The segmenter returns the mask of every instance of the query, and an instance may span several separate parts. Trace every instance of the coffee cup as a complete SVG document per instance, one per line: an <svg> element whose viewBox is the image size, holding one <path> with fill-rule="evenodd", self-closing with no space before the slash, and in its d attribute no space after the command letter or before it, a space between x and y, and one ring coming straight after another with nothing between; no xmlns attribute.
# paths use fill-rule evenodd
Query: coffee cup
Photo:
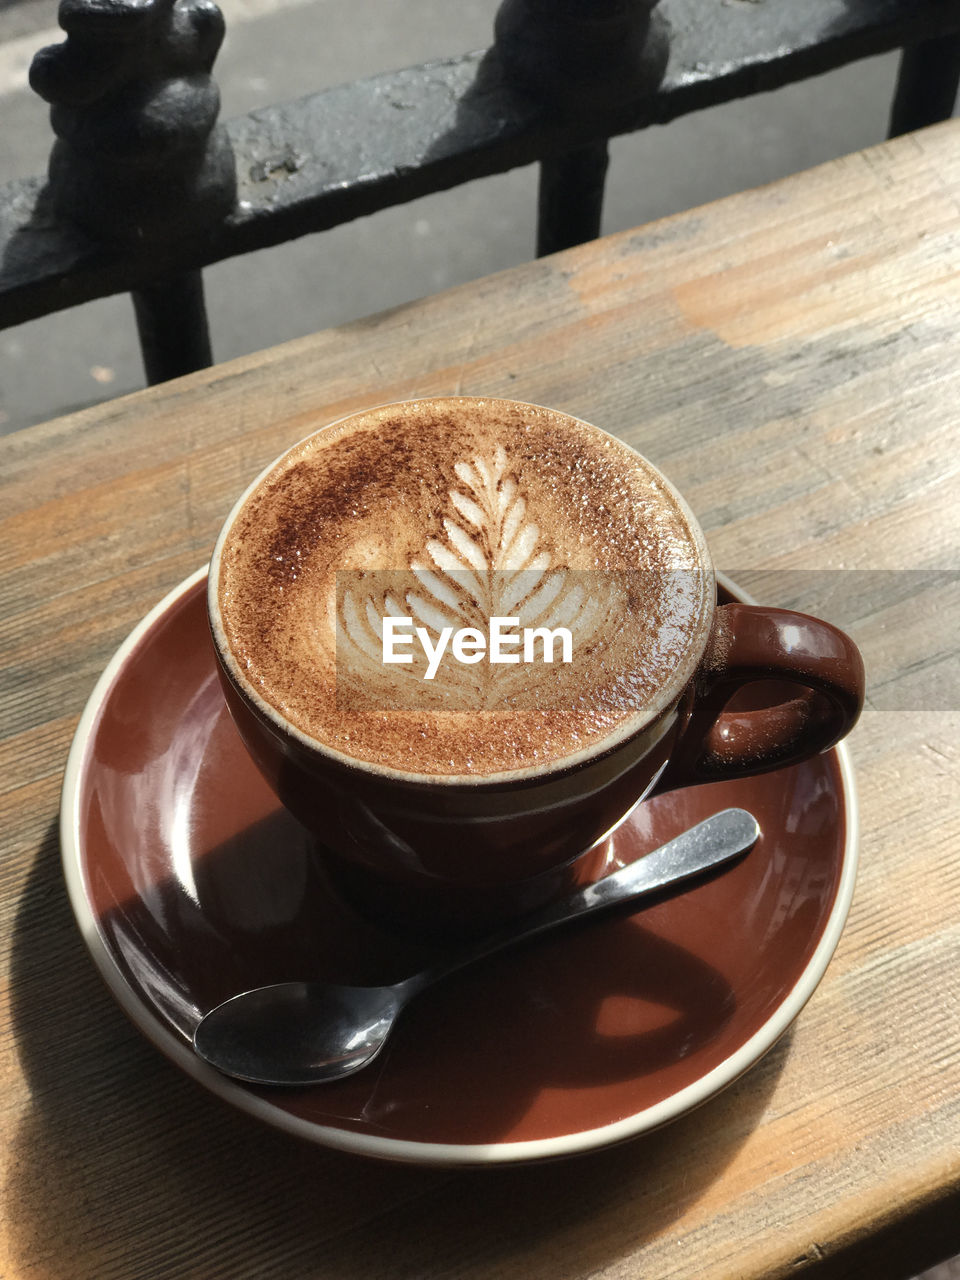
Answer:
<svg viewBox="0 0 960 1280"><path fill-rule="evenodd" d="M208 577L209 618L226 702L250 754L284 805L313 832L332 881L353 903L385 924L451 933L489 926L534 907L598 873L607 837L639 801L660 790L754 774L796 763L834 745L854 725L863 702L863 663L851 639L824 621L784 610L717 601L714 571L702 532L683 498L652 464L617 438L566 414L508 400L460 397L401 402L352 415L309 436L268 467L236 502L216 543ZM738 691L772 680L774 703L736 712L728 708Z"/></svg>

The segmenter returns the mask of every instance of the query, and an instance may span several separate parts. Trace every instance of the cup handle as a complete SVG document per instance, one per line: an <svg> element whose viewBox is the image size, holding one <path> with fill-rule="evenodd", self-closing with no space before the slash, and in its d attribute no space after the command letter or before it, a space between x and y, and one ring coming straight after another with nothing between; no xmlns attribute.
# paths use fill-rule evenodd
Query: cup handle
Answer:
<svg viewBox="0 0 960 1280"><path fill-rule="evenodd" d="M862 708L864 696L864 667L858 648L844 632L821 620L788 610L732 603L718 607L712 638L696 675L693 708L654 791L659 792L689 784L754 775L802 761L833 746L853 728ZM724 710L735 693L749 684L771 680L796 686L795 696L756 710Z"/></svg>

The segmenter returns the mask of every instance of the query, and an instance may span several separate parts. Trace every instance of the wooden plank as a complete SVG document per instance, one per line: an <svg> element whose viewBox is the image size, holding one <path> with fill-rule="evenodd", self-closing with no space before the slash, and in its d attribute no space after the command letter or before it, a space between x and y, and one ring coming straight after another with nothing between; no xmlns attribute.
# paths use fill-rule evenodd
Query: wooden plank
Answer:
<svg viewBox="0 0 960 1280"><path fill-rule="evenodd" d="M960 1242L956 1211L960 1180L960 889L956 852L960 835L959 705L945 697L933 658L955 668L960 543L957 382L960 359L960 124L949 124L764 188L0 440L0 632L4 654L0 756L2 992L10 1030L0 1050L0 1110L5 1130L0 1275L23 1276L416 1276L420 1280L747 1277L903 1275ZM624 1147L552 1166L455 1173L384 1166L296 1144L220 1106L179 1075L130 1028L101 987L76 933L60 882L55 827L59 773L82 702L121 637L164 592L202 562L235 495L266 461L314 426L360 406L419 393L506 394L567 409L627 438L667 471L702 516L718 562L777 602L849 581L841 618L861 643L877 691L851 741L861 794L863 862L851 919L825 980L789 1035L755 1070L691 1117ZM918 685L917 652L929 668Z"/></svg>

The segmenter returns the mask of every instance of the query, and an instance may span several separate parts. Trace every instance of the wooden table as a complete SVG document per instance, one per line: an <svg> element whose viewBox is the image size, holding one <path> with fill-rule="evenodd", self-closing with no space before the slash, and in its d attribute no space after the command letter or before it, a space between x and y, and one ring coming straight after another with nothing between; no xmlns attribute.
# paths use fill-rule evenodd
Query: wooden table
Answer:
<svg viewBox="0 0 960 1280"><path fill-rule="evenodd" d="M4 1167L0 1273L5 1277L269 1277L542 1278L904 1276L960 1248L960 835L958 631L960 627L960 121L691 212L16 434L2 441L3 793L2 902L5 1012L0 1085ZM74 926L58 864L57 805L64 761L84 701L117 644L163 593L204 562L231 501L263 464L316 423L368 404L421 393L489 393L553 404L625 436L671 475L701 517L718 564L768 602L819 607L860 641L870 677L870 702L850 743L861 795L862 866L851 918L826 978L792 1030L754 1070L700 1111L626 1146L551 1165L459 1172L382 1164L299 1143L219 1104L162 1058L129 1024L103 988Z"/></svg>

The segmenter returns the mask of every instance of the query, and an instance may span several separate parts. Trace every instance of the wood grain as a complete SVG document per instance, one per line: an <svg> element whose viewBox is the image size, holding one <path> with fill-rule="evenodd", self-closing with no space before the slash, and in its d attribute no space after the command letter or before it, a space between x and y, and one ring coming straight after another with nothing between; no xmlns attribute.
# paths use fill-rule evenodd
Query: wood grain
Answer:
<svg viewBox="0 0 960 1280"><path fill-rule="evenodd" d="M960 1249L960 709L956 636L960 622L960 123L949 123L775 184L0 440L0 629L3 999L0 1099L4 1144L0 1273L8 1280L69 1277L408 1277L412 1280L499 1280L905 1275ZM562 1164L479 1173L395 1168L300 1145L220 1106L172 1068L128 1025L102 988L75 929L59 874L56 817L63 763L83 701L118 643L163 593L205 561L231 501L263 464L312 428L353 409L418 393L494 393L558 406L625 437L674 479L702 520L719 566L769 602L814 607L847 627L862 645L871 682L869 705L851 740L861 799L862 868L850 921L826 978L788 1036L745 1078L700 1111L641 1141Z"/></svg>

